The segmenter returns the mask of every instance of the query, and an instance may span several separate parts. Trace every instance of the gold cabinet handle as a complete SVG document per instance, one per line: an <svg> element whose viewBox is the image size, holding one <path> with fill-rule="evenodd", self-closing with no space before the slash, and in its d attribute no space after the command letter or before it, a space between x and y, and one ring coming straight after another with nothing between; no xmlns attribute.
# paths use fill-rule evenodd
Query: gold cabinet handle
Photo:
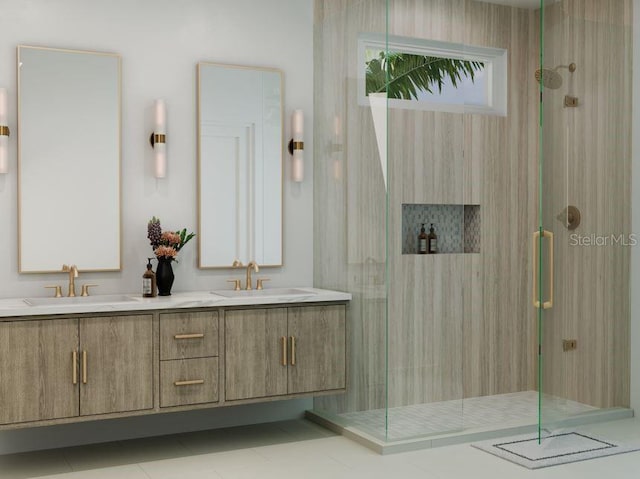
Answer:
<svg viewBox="0 0 640 479"><path fill-rule="evenodd" d="M553 307L554 297L554 235L551 231L542 230L542 237L549 240L549 265L548 269L549 273L549 300L542 303L542 309L549 309ZM536 230L533 235L533 287L533 304L535 308L540 309L541 305L538 288L538 271L540 238L541 232Z"/></svg>
<svg viewBox="0 0 640 479"><path fill-rule="evenodd" d="M174 382L174 386L179 387L181 387L193 385L200 385L204 384L204 379L199 379L201 380L192 380L178 381Z"/></svg>
<svg viewBox="0 0 640 479"><path fill-rule="evenodd" d="M73 385L77 385L78 381L77 372L77 365L78 367L77 360L77 352L75 349L72 353L72 381Z"/></svg>
<svg viewBox="0 0 640 479"><path fill-rule="evenodd" d="M291 365L294 366L296 365L296 340L295 336L291 336Z"/></svg>
<svg viewBox="0 0 640 479"><path fill-rule="evenodd" d="M83 384L87 384L87 352L83 350L82 355L82 382Z"/></svg>
<svg viewBox="0 0 640 479"><path fill-rule="evenodd" d="M204 338L204 333L194 333L192 334L178 334L174 335L174 339L178 340L193 339L197 339Z"/></svg>
<svg viewBox="0 0 640 479"><path fill-rule="evenodd" d="M285 336L281 337L282 347L282 366L287 366L287 339Z"/></svg>

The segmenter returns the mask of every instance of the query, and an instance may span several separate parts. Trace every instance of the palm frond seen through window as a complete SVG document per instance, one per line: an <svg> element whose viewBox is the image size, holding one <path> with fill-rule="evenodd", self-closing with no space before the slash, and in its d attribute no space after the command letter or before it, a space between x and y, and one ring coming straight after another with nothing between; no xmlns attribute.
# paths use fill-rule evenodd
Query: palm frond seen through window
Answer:
<svg viewBox="0 0 640 479"><path fill-rule="evenodd" d="M484 69L484 63L479 61L471 61L422 55L382 51L379 56L367 62L366 77L366 94L387 92L387 97L395 99L417 100L420 92L434 93L435 88L440 93L447 79L456 89L464 76L474 82L476 73Z"/></svg>

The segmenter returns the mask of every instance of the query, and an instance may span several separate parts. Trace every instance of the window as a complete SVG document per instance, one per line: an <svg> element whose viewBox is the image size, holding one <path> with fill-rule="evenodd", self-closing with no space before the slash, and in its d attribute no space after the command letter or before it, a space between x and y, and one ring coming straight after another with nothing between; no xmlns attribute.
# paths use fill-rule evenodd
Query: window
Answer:
<svg viewBox="0 0 640 479"><path fill-rule="evenodd" d="M472 46L405 37L389 37L388 46L383 34L361 34L358 39L358 96L360 105L369 105L369 93L389 94L388 106L392 108L439 111L462 113L480 113L507 116L507 50Z"/></svg>

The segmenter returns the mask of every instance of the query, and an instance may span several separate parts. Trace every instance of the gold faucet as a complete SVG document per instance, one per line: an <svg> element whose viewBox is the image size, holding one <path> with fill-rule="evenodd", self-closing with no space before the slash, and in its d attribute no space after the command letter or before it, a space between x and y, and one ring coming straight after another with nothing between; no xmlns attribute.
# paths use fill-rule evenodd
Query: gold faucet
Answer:
<svg viewBox="0 0 640 479"><path fill-rule="evenodd" d="M77 278L79 273L76 265L71 265L71 266L64 264L61 271L69 273L68 297L76 297L75 288L75 278Z"/></svg>
<svg viewBox="0 0 640 479"><path fill-rule="evenodd" d="M246 285L245 289L248 290L253 290L252 285L251 272L252 268L255 273L259 272L259 268L258 264L254 261L250 261L247 266L246 281Z"/></svg>

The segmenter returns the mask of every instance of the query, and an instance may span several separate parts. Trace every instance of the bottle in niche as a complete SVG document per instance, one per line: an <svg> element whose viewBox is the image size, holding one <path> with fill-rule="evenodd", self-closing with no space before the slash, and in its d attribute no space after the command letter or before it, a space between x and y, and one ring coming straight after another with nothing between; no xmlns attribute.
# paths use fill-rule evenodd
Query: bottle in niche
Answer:
<svg viewBox="0 0 640 479"><path fill-rule="evenodd" d="M156 280L156 275L152 270L152 266L151 262L152 258L148 258L148 262L146 271L143 275L143 297L156 297L157 293Z"/></svg>
<svg viewBox="0 0 640 479"><path fill-rule="evenodd" d="M437 236L435 233L434 224L430 224L430 231L428 237L428 254L433 254L437 253L438 250L437 245Z"/></svg>
<svg viewBox="0 0 640 479"><path fill-rule="evenodd" d="M421 230L419 235L418 236L418 254L427 254L428 248L428 237L426 233L425 226L425 224L422 224Z"/></svg>

